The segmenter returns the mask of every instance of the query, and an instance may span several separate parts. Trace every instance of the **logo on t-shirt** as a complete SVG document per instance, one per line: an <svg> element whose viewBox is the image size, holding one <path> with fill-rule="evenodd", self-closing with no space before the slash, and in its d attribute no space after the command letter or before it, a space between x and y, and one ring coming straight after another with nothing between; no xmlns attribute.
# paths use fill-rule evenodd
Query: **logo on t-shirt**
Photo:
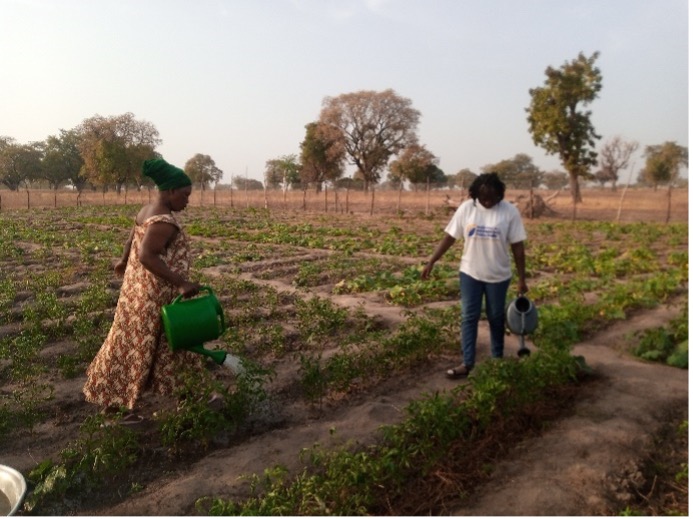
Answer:
<svg viewBox="0 0 693 519"><path fill-rule="evenodd" d="M493 239L497 239L501 236L500 229L496 227L472 224L467 227L467 234L466 232L468 238L474 237L481 238Z"/></svg>

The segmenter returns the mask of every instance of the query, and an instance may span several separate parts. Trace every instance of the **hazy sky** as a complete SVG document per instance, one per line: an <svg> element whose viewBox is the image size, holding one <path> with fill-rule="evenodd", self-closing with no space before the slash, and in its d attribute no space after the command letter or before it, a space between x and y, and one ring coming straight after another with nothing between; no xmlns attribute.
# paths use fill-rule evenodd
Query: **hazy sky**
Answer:
<svg viewBox="0 0 693 519"><path fill-rule="evenodd" d="M26 144L73 128L92 115L111 116L130 112L157 127L163 143L158 149L168 161L182 167L196 152L212 156L228 183L232 175L262 179L266 160L298 153L307 123L317 120L325 97L363 90L394 90L422 113L418 130L420 142L440 159L440 168L449 175L467 167L478 174L481 167L525 153L545 171L560 168L559 161L531 143L526 118L530 89L544 85L546 66L559 67L579 55L601 52L597 64L603 75L603 92L591 106L593 123L603 142L616 135L641 143L634 176L644 163L640 157L645 146L671 141L688 146L688 2L684 0L0 0L0 134Z"/></svg>

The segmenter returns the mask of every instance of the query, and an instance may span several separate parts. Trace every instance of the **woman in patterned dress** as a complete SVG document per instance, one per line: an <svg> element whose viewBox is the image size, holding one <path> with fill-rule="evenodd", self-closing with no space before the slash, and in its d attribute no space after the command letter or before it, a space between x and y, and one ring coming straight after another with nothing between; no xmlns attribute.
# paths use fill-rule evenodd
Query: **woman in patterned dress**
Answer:
<svg viewBox="0 0 693 519"><path fill-rule="evenodd" d="M190 366L202 366L200 355L184 351L172 352L163 333L160 314L162 306L171 302L177 296L190 297L199 293L200 285L189 280L188 273L191 261L190 243L173 214L186 208L192 189L191 181L183 171L161 159L146 160L142 169L144 175L153 179L158 189L156 200L139 210L133 229L125 245L123 256L114 269L117 276L124 277L112 326L106 339L87 371L87 381L83 389L87 401L101 406L104 411L126 408L132 412L144 390L148 388L165 395L173 393L178 373ZM140 418L133 414L129 418Z"/></svg>

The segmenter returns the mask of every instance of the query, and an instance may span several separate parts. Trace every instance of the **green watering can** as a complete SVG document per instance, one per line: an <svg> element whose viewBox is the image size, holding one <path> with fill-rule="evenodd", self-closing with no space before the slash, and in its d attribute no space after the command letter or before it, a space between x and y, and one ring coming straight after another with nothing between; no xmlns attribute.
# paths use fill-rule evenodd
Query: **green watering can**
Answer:
<svg viewBox="0 0 693 519"><path fill-rule="evenodd" d="M200 289L208 294L190 299L182 300L182 295L177 296L171 304L162 306L161 313L164 329L170 348L174 351L185 350L209 356L218 364L223 364L228 353L224 351L214 351L205 349L202 343L217 339L226 329L222 307L210 287L204 286Z"/></svg>

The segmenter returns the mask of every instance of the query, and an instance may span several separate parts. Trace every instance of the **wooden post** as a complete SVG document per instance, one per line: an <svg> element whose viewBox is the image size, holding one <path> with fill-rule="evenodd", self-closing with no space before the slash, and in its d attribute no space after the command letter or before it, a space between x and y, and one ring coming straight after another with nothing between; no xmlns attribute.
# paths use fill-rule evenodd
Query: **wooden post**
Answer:
<svg viewBox="0 0 693 519"><path fill-rule="evenodd" d="M533 194L533 188L534 187L530 186L530 192L529 196L530 198L530 202L529 213L530 219L534 219L534 213Z"/></svg>
<svg viewBox="0 0 693 519"><path fill-rule="evenodd" d="M426 194L427 192L426 201L426 206L425 213L428 217L429 213L430 207L430 177L427 177L426 188Z"/></svg>
<svg viewBox="0 0 693 519"><path fill-rule="evenodd" d="M673 185L669 184L667 195L667 209L665 222L667 225L670 221L671 216L672 196L672 186Z"/></svg>

